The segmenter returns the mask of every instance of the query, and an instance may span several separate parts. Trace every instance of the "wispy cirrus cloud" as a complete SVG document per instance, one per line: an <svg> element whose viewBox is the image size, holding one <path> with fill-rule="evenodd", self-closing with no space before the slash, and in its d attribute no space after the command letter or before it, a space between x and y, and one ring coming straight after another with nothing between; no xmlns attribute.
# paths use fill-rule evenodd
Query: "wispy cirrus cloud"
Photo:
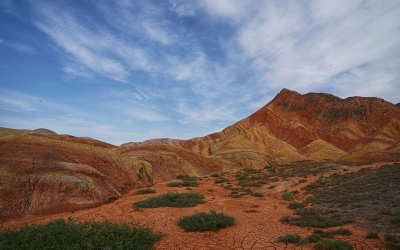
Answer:
<svg viewBox="0 0 400 250"><path fill-rule="evenodd" d="M50 74L41 75L29 72L39 86L34 91L48 93L48 87L56 84L68 84L71 88L63 88L64 105L51 97L41 102L14 94L1 96L0 107L28 113L54 114L43 117L60 129L69 119L73 128L96 127L111 136L117 128L129 132L132 126L139 131L131 136L192 136L198 133L214 132L221 127L220 123L229 124L247 116L270 101L281 88L285 87L301 92L328 92L344 97L351 95L378 96L397 103L400 89L400 20L400 4L397 0L377 1L356 1L348 2L343 0L303 1L208 0L194 1L175 0L163 1L92 1L30 1L22 2L4 1L0 3L0 8L13 11L2 13L19 24L20 29L30 31L29 36L14 36L12 32L2 34L1 48L10 58L15 54L41 66L52 68ZM11 40L37 49L40 53L29 53L29 48L21 46L12 48L5 46ZM11 73L7 76L23 86ZM63 72L63 78L57 80L58 72ZM16 49L27 53L15 53Z"/></svg>
<svg viewBox="0 0 400 250"><path fill-rule="evenodd" d="M337 87L337 82L332 80L336 76L349 71L377 70L388 77L382 77L378 83L382 86L391 86L392 90L399 89L399 85L388 84L391 78L399 79L397 74L388 68L383 69L380 65L384 64L391 65L390 61L383 62L388 55L398 51L400 36L399 28L400 23L396 17L400 14L400 5L397 1L379 2L351 1L313 1L308 4L301 2L272 1L256 3L258 9L254 8L254 1L227 2L223 1L205 1L207 10L212 14L231 20L241 20L240 23L231 22L237 29L236 38L237 44L243 51L242 56L250 60L252 67L258 71L259 78L268 83L266 90L277 90L283 87L287 87L304 92L325 89L330 86L337 94L344 95L348 94ZM360 90L351 92L374 95L373 87L368 91ZM348 88L356 88L356 81L347 83ZM377 81L364 78L366 84L374 82L376 87ZM368 64L367 68L362 66Z"/></svg>
<svg viewBox="0 0 400 250"><path fill-rule="evenodd" d="M131 73L130 71L136 69L147 70L151 70L152 68L146 53L122 34L120 37L108 29L104 27L97 25L95 20L81 20L83 19L79 12L75 12L69 8L63 9L63 6L47 4L44 6L36 3L33 7L36 11L37 15L34 21L35 26L48 35L53 42L66 53L67 60L71 65L65 66L65 72L69 74L80 76L88 75L91 71L117 81L126 82ZM154 35L158 34L156 28L148 26L150 31L151 27ZM166 38L161 37L160 39L166 40ZM82 73L79 71L90 71Z"/></svg>

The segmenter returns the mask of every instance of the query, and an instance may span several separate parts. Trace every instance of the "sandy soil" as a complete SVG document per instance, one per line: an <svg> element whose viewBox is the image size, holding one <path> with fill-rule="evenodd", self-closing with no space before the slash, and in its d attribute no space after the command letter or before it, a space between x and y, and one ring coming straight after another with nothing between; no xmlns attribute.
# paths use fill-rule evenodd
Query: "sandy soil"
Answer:
<svg viewBox="0 0 400 250"><path fill-rule="evenodd" d="M6 222L3 228L10 228L19 227L25 224L41 224L61 217L65 219L69 217L82 221L89 221L94 220L99 221L108 220L114 222L140 222L165 235L154 247L159 250L166 249L254 249L313 249L313 244L297 246L293 244L276 243L276 238L281 235L296 233L304 237L313 233L314 228L303 228L282 223L278 221L284 215L293 215L293 211L287 208L288 204L292 202L300 201L305 198L301 193L296 196L296 200L289 202L282 199L280 190L299 190L303 184L293 186L301 177L289 178L283 182L278 182L277 188L269 190L262 189L265 197L261 198L249 196L235 199L229 196L230 191L222 188L220 184L213 184L215 178L206 177L199 181L200 186L192 189L204 194L206 203L198 205L192 208L170 208L134 209L131 203L169 192L189 192L185 187L179 188L168 188L164 182L152 186L158 193L139 195L133 193L137 190L133 190L114 202L90 209L78 211L71 213L62 213L50 215L44 217L28 218ZM216 232L186 232L175 224L181 216L192 214L196 211L201 212L208 212L211 208L219 212L223 212L235 218L235 225ZM354 234L350 236L338 237L353 244L354 249L387 249L383 241L365 238L367 232L361 229L346 225ZM315 180L317 176L309 176L308 181Z"/></svg>

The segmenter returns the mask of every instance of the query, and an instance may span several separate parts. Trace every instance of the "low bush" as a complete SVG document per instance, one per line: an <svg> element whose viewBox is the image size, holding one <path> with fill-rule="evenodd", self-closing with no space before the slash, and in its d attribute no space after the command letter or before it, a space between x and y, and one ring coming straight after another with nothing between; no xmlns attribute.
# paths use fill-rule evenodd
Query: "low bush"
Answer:
<svg viewBox="0 0 400 250"><path fill-rule="evenodd" d="M279 236L276 241L279 242L290 243L299 244L297 245L303 244L303 241L301 237L297 234L287 234L283 236Z"/></svg>
<svg viewBox="0 0 400 250"><path fill-rule="evenodd" d="M392 218L390 221L390 223L395 224L400 224L400 217L394 217L396 218Z"/></svg>
<svg viewBox="0 0 400 250"><path fill-rule="evenodd" d="M304 203L292 203L288 205L288 208L291 209L295 209L304 208L305 204L304 206Z"/></svg>
<svg viewBox="0 0 400 250"><path fill-rule="evenodd" d="M218 213L214 210L210 210L210 213L203 212L197 213L197 211L194 215L181 217L178 221L178 225L183 228L187 231L218 231L218 230L229 226L234 225L234 218L223 213Z"/></svg>
<svg viewBox="0 0 400 250"><path fill-rule="evenodd" d="M385 237L386 245L390 248L394 250L396 250L400 249L400 242L394 235L386 234Z"/></svg>
<svg viewBox="0 0 400 250"><path fill-rule="evenodd" d="M351 250L353 249L352 245L347 242L339 240L331 239L324 238L316 243L315 246L316 249L327 250Z"/></svg>
<svg viewBox="0 0 400 250"><path fill-rule="evenodd" d="M318 235L322 238L327 238L332 239L334 238L334 234L332 232L320 230L321 229L316 229L318 230L314 230L314 234Z"/></svg>
<svg viewBox="0 0 400 250"><path fill-rule="evenodd" d="M315 243L323 239L322 238L320 235L316 234L313 234L308 236L304 239L305 244L306 243Z"/></svg>
<svg viewBox="0 0 400 250"><path fill-rule="evenodd" d="M294 192L286 191L284 191L283 195L282 193L282 198L286 200L290 201L294 199Z"/></svg>
<svg viewBox="0 0 400 250"><path fill-rule="evenodd" d="M147 188L145 189L140 189L135 192L135 194L145 194L156 193L156 190L154 189Z"/></svg>
<svg viewBox="0 0 400 250"><path fill-rule="evenodd" d="M342 228L339 228L335 230L330 231L334 234L345 235L352 235L352 232L350 230Z"/></svg>
<svg viewBox="0 0 400 250"><path fill-rule="evenodd" d="M295 212L300 216L298 217L285 216L280 219L281 222L285 222L297 225L303 227L310 226L320 228L325 228L337 226L344 224L346 222L339 219L321 216L319 211L318 211L314 209L299 209Z"/></svg>
<svg viewBox="0 0 400 250"><path fill-rule="evenodd" d="M380 237L378 233L376 232L368 232L366 236L367 239L380 239Z"/></svg>
<svg viewBox="0 0 400 250"><path fill-rule="evenodd" d="M133 203L134 208L146 208L167 207L193 207L199 204L204 203L204 195L197 192L181 193L174 193L166 193L160 196L153 197L149 199Z"/></svg>
<svg viewBox="0 0 400 250"><path fill-rule="evenodd" d="M263 197L265 196L261 193L257 192L250 192L250 195L256 197Z"/></svg>
<svg viewBox="0 0 400 250"><path fill-rule="evenodd" d="M169 187L186 187L191 186L195 187L199 186L198 182L196 181L183 181L179 182L171 182L166 185Z"/></svg>
<svg viewBox="0 0 400 250"><path fill-rule="evenodd" d="M143 226L139 224L116 224L109 222L87 222L81 223L69 218L67 222L61 218L43 225L38 225L26 226L16 230L6 230L0 232L0 249L81 249L154 249L153 244L162 238L162 233L154 233L152 229Z"/></svg>

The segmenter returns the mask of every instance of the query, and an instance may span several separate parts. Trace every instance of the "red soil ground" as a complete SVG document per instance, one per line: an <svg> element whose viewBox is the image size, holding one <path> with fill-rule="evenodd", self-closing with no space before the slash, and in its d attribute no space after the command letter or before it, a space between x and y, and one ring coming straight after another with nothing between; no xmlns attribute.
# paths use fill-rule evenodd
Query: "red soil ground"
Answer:
<svg viewBox="0 0 400 250"><path fill-rule="evenodd" d="M287 215L293 215L293 211L287 208L289 203L302 201L305 197L300 192L294 201L286 201L281 198L281 190L286 189L290 190L299 189L304 183L292 188L292 184L298 182L300 177L288 178L285 182L280 181L275 189L268 190L262 189L265 197L261 198L247 196L235 199L229 196L230 191L222 188L220 184L214 184L215 178L205 177L199 181L199 187L192 187L193 191L198 191L205 195L205 203L191 208L170 208L166 207L146 209L134 209L132 203L168 192L189 192L185 187L179 188L168 188L164 182L152 186L158 193L141 195L135 194L136 189L131 191L112 203L106 204L95 208L67 213L60 213L42 217L28 218L6 222L3 228L11 228L20 227L26 224L41 224L61 217L66 219L70 217L80 221L101 221L106 220L119 223L126 222L139 222L152 228L157 232L161 232L165 235L154 247L159 250L166 249L268 249L313 249L313 244L300 245L277 243L276 238L281 235L292 234L298 234L304 237L313 233L314 228L308 227L303 228L278 222L281 217ZM181 216L190 215L196 211L201 212L208 212L211 208L219 212L223 212L235 218L235 225L216 232L185 232L176 223ZM355 249L387 249L383 241L365 238L367 232L363 229L354 227L346 224L343 228L348 228L354 233L350 236L335 237L352 243ZM314 181L318 176L309 176L308 181ZM360 169L358 167L352 170Z"/></svg>

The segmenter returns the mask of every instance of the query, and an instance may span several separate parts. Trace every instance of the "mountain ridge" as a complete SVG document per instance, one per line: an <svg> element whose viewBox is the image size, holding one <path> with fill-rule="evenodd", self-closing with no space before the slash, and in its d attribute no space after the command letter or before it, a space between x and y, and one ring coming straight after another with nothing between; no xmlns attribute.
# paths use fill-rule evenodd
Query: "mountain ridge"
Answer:
<svg viewBox="0 0 400 250"><path fill-rule="evenodd" d="M377 161L400 161L400 105L395 105L379 98L365 97L350 97L343 99L330 94L320 93L301 94L284 88L278 95L256 112L219 132L187 140L181 140L165 138L136 142L124 143L119 147L90 138L61 135L47 129L23 130L0 128L0 153L2 164L0 168L0 190L9 190L0 194L0 218L36 216L42 214L85 209L111 202L134 188L150 186L156 183L173 180L180 174L202 176L221 171L235 171L245 168L261 168L298 161L363 161L373 159Z"/></svg>
<svg viewBox="0 0 400 250"><path fill-rule="evenodd" d="M217 158L223 154L229 154L232 150L255 151L264 157L258 157L254 156L251 165L260 167L264 164L270 164L274 162L284 162L296 160L314 160L331 159L336 160L355 151L371 152L375 150L381 151L400 141L400 107L377 97L348 97L343 99L334 95L325 93L308 93L303 95L291 90L284 88L267 104L249 116L226 128L219 132L187 140L161 139L154 139L139 143L126 143L120 146L124 148L136 145L151 144L163 144L181 147L206 157ZM325 146L323 151L316 148L312 143ZM236 167L245 165L244 161L232 163ZM313 152L312 148L321 152ZM224 159L219 159L221 163Z"/></svg>

